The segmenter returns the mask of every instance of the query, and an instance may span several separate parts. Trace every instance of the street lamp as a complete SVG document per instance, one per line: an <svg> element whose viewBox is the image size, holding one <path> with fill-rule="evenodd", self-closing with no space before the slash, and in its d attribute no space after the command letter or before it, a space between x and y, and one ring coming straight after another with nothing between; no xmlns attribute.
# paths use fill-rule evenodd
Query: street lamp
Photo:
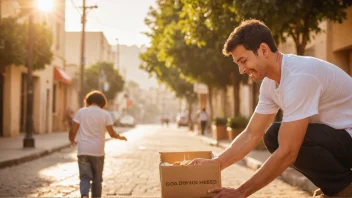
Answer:
<svg viewBox="0 0 352 198"><path fill-rule="evenodd" d="M27 109L26 130L26 134L23 140L23 147L26 148L34 148L35 146L35 141L33 137L33 130L32 132L33 126L33 82L32 75L33 53L33 41L34 37L33 32L33 13L29 11L28 22L28 54L27 65L28 69L27 74ZM53 0L37 0L36 3L36 8L37 8L42 11L50 11L53 7ZM34 11L32 6L28 9L31 11Z"/></svg>

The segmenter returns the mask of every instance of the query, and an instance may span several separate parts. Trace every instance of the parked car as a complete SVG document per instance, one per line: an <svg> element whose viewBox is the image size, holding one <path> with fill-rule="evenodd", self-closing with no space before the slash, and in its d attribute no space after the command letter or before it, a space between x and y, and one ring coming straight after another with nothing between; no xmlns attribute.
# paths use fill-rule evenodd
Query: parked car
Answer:
<svg viewBox="0 0 352 198"><path fill-rule="evenodd" d="M121 126L134 127L136 126L136 121L134 117L130 115L125 115L121 117L120 120L120 124Z"/></svg>
<svg viewBox="0 0 352 198"><path fill-rule="evenodd" d="M110 114L113 120L114 126L119 126L120 124L120 122L121 114L115 111L109 111Z"/></svg>
<svg viewBox="0 0 352 198"><path fill-rule="evenodd" d="M184 114L179 114L176 119L176 120L178 127L184 126L188 126L188 119L186 115Z"/></svg>

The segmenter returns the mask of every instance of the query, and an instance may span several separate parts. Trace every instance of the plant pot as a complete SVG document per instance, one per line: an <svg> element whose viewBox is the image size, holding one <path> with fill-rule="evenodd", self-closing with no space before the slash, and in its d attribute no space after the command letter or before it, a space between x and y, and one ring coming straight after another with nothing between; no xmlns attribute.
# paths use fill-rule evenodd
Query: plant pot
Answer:
<svg viewBox="0 0 352 198"><path fill-rule="evenodd" d="M220 140L225 139L227 138L227 134L226 125L216 125L215 128L216 129L211 131L213 131L213 138L216 140Z"/></svg>
<svg viewBox="0 0 352 198"><path fill-rule="evenodd" d="M243 130L243 128L237 128L233 129L229 127L228 130L228 137L229 141L233 141L233 139L235 139Z"/></svg>

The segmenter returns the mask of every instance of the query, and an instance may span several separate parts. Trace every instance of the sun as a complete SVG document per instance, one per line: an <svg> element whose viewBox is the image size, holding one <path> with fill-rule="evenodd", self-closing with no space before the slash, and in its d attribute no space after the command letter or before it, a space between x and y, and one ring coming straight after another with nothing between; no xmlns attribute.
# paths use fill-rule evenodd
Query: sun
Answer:
<svg viewBox="0 0 352 198"><path fill-rule="evenodd" d="M36 0L36 7L40 10L45 12L49 12L53 9L54 5L54 4L53 0Z"/></svg>

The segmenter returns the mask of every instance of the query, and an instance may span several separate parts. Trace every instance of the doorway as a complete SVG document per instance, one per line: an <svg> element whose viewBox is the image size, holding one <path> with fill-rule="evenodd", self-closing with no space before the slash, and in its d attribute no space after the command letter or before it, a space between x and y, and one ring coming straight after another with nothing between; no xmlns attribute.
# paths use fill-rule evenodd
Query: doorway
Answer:
<svg viewBox="0 0 352 198"><path fill-rule="evenodd" d="M4 73L0 73L0 137L4 136L3 135L3 118L4 120L3 111L3 100L4 94L3 96L4 86Z"/></svg>

